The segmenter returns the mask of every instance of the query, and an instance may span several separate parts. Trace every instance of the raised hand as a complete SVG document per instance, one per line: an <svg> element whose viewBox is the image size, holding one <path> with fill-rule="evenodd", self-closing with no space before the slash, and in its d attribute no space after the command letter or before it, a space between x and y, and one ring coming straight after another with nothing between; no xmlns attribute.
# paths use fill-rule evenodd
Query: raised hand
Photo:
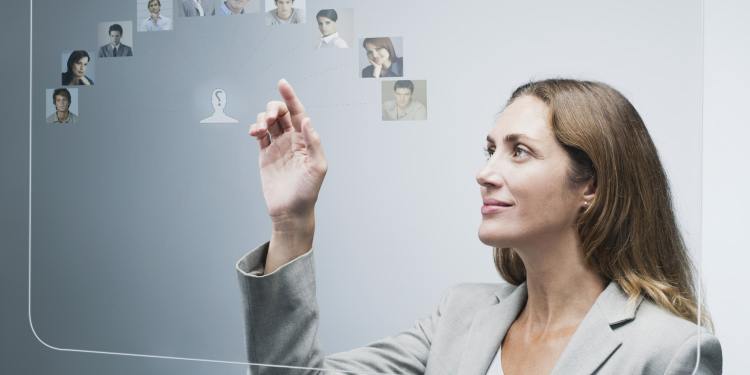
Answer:
<svg viewBox="0 0 750 375"><path fill-rule="evenodd" d="M275 269L279 264L294 258L302 251L306 251L311 245L314 228L314 208L327 168L327 164L320 141L320 137L311 125L310 119L306 116L303 105L288 82L281 80L277 86L284 101L269 101L265 112L258 113L256 122L250 126L249 134L257 139L260 145L259 164L263 193L269 215L273 225L273 232L266 268Z"/></svg>

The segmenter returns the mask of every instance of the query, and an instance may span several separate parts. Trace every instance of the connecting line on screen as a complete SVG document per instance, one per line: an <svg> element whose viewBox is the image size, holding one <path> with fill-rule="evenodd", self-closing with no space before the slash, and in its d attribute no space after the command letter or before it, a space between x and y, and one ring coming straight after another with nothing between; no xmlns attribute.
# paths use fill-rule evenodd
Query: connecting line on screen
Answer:
<svg viewBox="0 0 750 375"><path fill-rule="evenodd" d="M333 72L337 72L342 70L346 67L343 65L335 65L324 69L310 74L304 75L297 79L296 82L303 82L311 79L315 77L324 75L325 74Z"/></svg>
<svg viewBox="0 0 750 375"><path fill-rule="evenodd" d="M329 105L311 106L307 106L306 109L307 111L316 110L326 110L331 109L346 108L358 106L362 106L371 104L370 102L366 102L362 101L362 102L351 103L333 104Z"/></svg>
<svg viewBox="0 0 750 375"><path fill-rule="evenodd" d="M292 57L287 57L282 60L273 61L260 70L255 73L261 75L271 69L272 67L279 66L279 61L283 61L285 62L292 61L296 61L299 59L295 59L293 55ZM305 42L299 42L290 48L285 48L285 52L294 51L300 51L300 47L301 47L309 43ZM267 38L264 38L264 43L263 48L266 44Z"/></svg>

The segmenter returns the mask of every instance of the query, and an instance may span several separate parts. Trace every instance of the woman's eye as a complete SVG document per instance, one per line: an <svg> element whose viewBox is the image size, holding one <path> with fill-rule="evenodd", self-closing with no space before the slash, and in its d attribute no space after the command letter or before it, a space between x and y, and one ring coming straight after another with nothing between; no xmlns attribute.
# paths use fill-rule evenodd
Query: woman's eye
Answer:
<svg viewBox="0 0 750 375"><path fill-rule="evenodd" d="M484 150L485 157L486 157L488 161L489 159L494 153L494 149L485 147L483 150Z"/></svg>
<svg viewBox="0 0 750 375"><path fill-rule="evenodd" d="M521 155L518 153L522 153L528 155L529 155L529 151L521 147L515 146L513 150L512 157L516 157ZM484 150L485 157L489 160L490 157L494 154L495 150L494 148L485 147L483 150Z"/></svg>
<svg viewBox="0 0 750 375"><path fill-rule="evenodd" d="M528 155L528 151L523 148L516 146L515 145L513 156L515 157L518 153L519 150L521 152Z"/></svg>

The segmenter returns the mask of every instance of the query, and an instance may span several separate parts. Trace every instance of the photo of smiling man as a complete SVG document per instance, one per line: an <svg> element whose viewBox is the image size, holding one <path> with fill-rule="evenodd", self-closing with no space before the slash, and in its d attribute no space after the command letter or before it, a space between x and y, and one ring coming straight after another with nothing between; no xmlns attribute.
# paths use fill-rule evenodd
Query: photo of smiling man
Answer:
<svg viewBox="0 0 750 375"><path fill-rule="evenodd" d="M56 89L47 89L46 92L47 96L46 105L46 122L50 124L74 124L78 122L78 116L74 113L71 107L73 103L73 97L77 98L77 89L73 88L69 89L65 88L58 88ZM77 102L76 100L75 110L77 111Z"/></svg>
<svg viewBox="0 0 750 375"><path fill-rule="evenodd" d="M304 0L273 0L273 2L266 0L266 9L270 9L266 13L265 19L267 25L294 24L300 24L305 22Z"/></svg>
<svg viewBox="0 0 750 375"><path fill-rule="evenodd" d="M382 81L382 96L383 100L382 115L382 120L387 121L427 120L426 97L426 81L397 80L399 81Z"/></svg>
<svg viewBox="0 0 750 375"><path fill-rule="evenodd" d="M212 15L219 16L240 15L259 12L260 7L260 0L225 0L220 3L212 13Z"/></svg>
<svg viewBox="0 0 750 375"><path fill-rule="evenodd" d="M160 0L137 0L139 20L141 19L139 26L138 31L159 31L172 30L173 26L171 15L173 10L171 1L165 1L163 6Z"/></svg>

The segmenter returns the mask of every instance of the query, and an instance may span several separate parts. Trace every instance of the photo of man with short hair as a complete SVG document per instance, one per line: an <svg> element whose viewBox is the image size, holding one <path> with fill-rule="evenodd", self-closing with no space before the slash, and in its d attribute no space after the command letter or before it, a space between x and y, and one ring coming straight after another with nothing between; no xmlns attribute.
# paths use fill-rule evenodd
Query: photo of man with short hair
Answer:
<svg viewBox="0 0 750 375"><path fill-rule="evenodd" d="M240 15L252 12L248 5L254 0L225 0L214 10L212 15L221 16Z"/></svg>
<svg viewBox="0 0 750 375"><path fill-rule="evenodd" d="M383 97L387 97L385 92L392 86L393 90L393 99L383 101L382 120L388 121L427 120L427 114L426 106L414 98L415 88L414 82L410 80L399 80L392 84L393 81L384 81L382 86L383 90ZM425 81L417 81L424 90L426 85Z"/></svg>
<svg viewBox="0 0 750 375"><path fill-rule="evenodd" d="M75 124L78 120L78 116L69 110L72 103L72 99L71 92L65 88L56 88L52 94L51 99L54 106L54 112L46 118L46 122L52 124Z"/></svg>
<svg viewBox="0 0 750 375"><path fill-rule="evenodd" d="M296 7L294 8L295 0L274 0L275 8L266 12L266 25L295 24L300 24L305 22L305 16L304 9ZM267 1L269 5L271 4Z"/></svg>
<svg viewBox="0 0 750 375"><path fill-rule="evenodd" d="M131 47L121 42L124 33L123 28L120 24L114 23L108 27L108 35L110 39L110 43L107 44L100 47L98 54L99 57L116 57L133 56L132 49Z"/></svg>
<svg viewBox="0 0 750 375"><path fill-rule="evenodd" d="M213 6L214 2L213 0L177 0L176 5L177 10L176 11L177 15L181 17L198 17L209 16L213 14L214 10Z"/></svg>
<svg viewBox="0 0 750 375"><path fill-rule="evenodd" d="M148 0L147 3L141 0L138 0L139 8L145 4L149 14L147 18L143 19L139 27L139 31L157 31L172 30L172 19L169 17L162 14L162 5L160 0ZM169 4L171 9L171 0Z"/></svg>

